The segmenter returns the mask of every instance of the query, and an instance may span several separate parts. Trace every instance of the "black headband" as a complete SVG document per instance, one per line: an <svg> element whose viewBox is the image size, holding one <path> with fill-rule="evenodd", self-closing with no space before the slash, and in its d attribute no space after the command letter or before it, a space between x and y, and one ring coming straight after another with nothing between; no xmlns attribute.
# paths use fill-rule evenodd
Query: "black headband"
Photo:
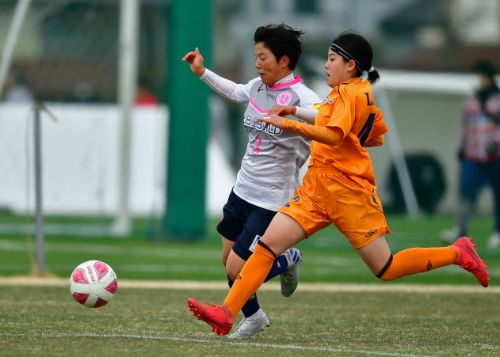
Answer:
<svg viewBox="0 0 500 357"><path fill-rule="evenodd" d="M348 52L338 45L335 40L331 42L330 48L331 50L337 53L346 59L347 61L352 60L355 62L357 69L361 72L365 71L362 68L361 64Z"/></svg>

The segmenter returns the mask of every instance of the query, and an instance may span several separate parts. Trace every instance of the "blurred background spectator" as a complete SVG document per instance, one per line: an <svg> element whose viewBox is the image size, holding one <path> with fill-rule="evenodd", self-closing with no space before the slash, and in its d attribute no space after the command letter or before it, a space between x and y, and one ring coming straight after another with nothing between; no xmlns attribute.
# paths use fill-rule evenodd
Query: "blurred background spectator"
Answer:
<svg viewBox="0 0 500 357"><path fill-rule="evenodd" d="M461 143L458 156L461 163L459 181L459 199L456 211L456 220L455 227L443 233L442 237L447 243L452 242L462 236L467 235L469 222L474 210L478 195L483 185L488 185L492 188L494 200L494 230L489 242L489 247L496 247L500 245L500 92L495 79L495 69L492 63L484 59L474 64L473 69L477 75L479 87L471 96L467 98L464 106L463 129Z"/></svg>

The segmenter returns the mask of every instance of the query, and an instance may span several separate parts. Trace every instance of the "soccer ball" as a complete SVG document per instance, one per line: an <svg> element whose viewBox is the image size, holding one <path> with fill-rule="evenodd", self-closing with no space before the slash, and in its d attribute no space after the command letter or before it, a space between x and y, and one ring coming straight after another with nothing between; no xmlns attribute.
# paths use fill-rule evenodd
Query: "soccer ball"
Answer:
<svg viewBox="0 0 500 357"><path fill-rule="evenodd" d="M78 265L73 271L70 278L70 290L73 297L77 302L85 306L95 308L106 305L114 296L118 287L116 274L112 268L107 264L101 261L95 260L89 260Z"/></svg>

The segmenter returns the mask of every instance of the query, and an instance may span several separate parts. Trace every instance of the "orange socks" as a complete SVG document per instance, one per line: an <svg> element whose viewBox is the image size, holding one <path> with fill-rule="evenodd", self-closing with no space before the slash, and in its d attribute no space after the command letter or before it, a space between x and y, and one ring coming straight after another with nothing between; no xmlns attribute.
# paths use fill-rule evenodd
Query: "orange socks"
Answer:
<svg viewBox="0 0 500 357"><path fill-rule="evenodd" d="M247 301L257 290L261 286L271 269L276 257L272 252L265 248L261 244L257 244L254 252L247 261L226 297L224 304L235 318L243 306ZM387 269L381 276L381 280L393 280L405 275L410 275L427 271L455 263L457 255L454 246L439 248L412 248L401 251L394 255L392 262Z"/></svg>
<svg viewBox="0 0 500 357"><path fill-rule="evenodd" d="M380 278L383 280L387 281L396 279L402 276L414 274L427 271L455 263L456 257L456 252L453 246L437 248L412 248L401 251L394 255L392 263L390 265Z"/></svg>
<svg viewBox="0 0 500 357"><path fill-rule="evenodd" d="M274 254L259 244L257 244L254 252L247 261L243 267L239 275L234 279L234 283L225 299L224 304L230 311L233 317L236 317L238 313L247 301L257 290L261 286L271 269L276 257Z"/></svg>

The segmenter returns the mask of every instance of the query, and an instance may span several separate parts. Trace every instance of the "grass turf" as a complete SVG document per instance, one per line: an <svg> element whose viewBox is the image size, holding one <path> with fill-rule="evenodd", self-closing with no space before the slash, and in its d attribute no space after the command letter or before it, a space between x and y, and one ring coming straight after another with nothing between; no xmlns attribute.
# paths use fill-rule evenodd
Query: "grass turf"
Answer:
<svg viewBox="0 0 500 357"><path fill-rule="evenodd" d="M0 286L0 355L66 356L71 355L152 355L213 356L242 354L246 356L281 355L285 356L322 355L355 356L378 355L403 356L437 355L442 356L500 356L500 343L498 338L500 305L498 292L480 288L474 278L457 267L453 266L406 278L389 284L405 283L468 284L477 286L477 293L443 292L311 292L298 290L294 297L284 300L278 292L264 291L258 295L272 322L272 327L249 343L234 343L214 335L207 326L191 317L185 305L186 298L192 295L204 301L221 302L225 291L200 291L157 289L120 289L116 299L101 309L90 309L80 306L72 300L67 288L7 286ZM66 278L77 264L87 259L101 259L112 265L121 279L220 280L225 280L220 258L220 239L215 231L213 219L209 224L207 239L196 242L163 241L152 234L148 222L138 220L134 233L128 238L53 236L46 236L46 268L52 274ZM301 275L301 282L366 282L383 285L375 279L343 237L329 227L299 245L304 254ZM425 217L415 220L400 216L389 216L388 220L393 232L388 238L394 252L412 246L439 246L438 232L450 225L451 217ZM34 260L33 237L2 235L0 239L0 276L29 275ZM492 277L491 286L500 284L500 249L486 249L486 240L490 233L491 219L478 217L472 222L471 235L475 237L480 254L486 259Z"/></svg>
<svg viewBox="0 0 500 357"><path fill-rule="evenodd" d="M215 280L224 280L225 276L220 259L221 242L215 229L216 221L210 219L206 240L186 242L162 240L156 236L151 228L151 221L137 220L132 236L124 238L108 237L86 238L70 236L46 236L45 248L46 269L50 274L67 278L74 267L85 260L94 259L103 260L112 266L120 279ZM362 282L377 283L377 280L342 236L333 228L329 227L299 244L299 248L303 251L303 262L301 268L301 282ZM440 246L439 231L450 226L452 219L447 216L436 216L413 219L403 216L389 216L388 221L393 233L387 236L393 252L413 246ZM30 274L34 261L34 238L18 235L2 235L0 239L0 276L26 275ZM478 217L473 220L471 227L471 234L475 239L479 252L489 266L492 286L500 283L500 248L490 249L486 248L486 242L491 230L491 217ZM473 277L456 266L450 266L427 273L403 278L394 283L406 283L477 284Z"/></svg>
<svg viewBox="0 0 500 357"><path fill-rule="evenodd" d="M271 327L248 342L235 343L214 335L208 326L192 317L186 306L186 297L195 296L206 301L221 301L225 291L153 289L121 289L110 305L97 309L84 308L72 300L66 288L49 287L1 286L0 294L0 355L67 356L81 355L132 356L223 356L227 355L264 356L302 356L306 355L367 356L389 355L394 356L500 356L498 333L500 326L500 304L498 290L490 292L480 289L467 292L347 292L298 292L287 300L274 291L262 291L259 296L271 320Z"/></svg>

